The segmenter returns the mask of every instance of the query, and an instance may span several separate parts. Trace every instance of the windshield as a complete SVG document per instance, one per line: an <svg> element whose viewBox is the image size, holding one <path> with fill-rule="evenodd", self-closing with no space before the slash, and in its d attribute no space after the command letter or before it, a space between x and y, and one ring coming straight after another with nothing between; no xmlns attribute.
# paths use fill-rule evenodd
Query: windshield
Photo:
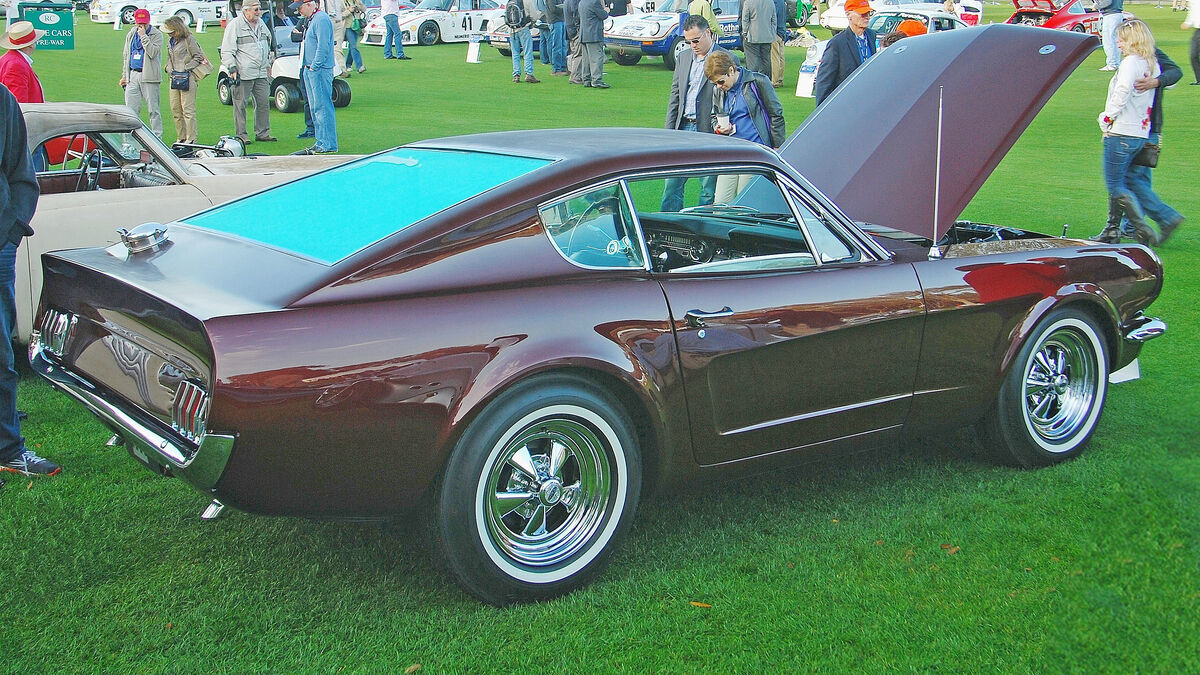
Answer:
<svg viewBox="0 0 1200 675"><path fill-rule="evenodd" d="M661 13L684 12L688 6L687 0L666 0L656 6L656 12Z"/></svg>
<svg viewBox="0 0 1200 675"><path fill-rule="evenodd" d="M423 0L417 5L416 9L431 10L449 10L452 0Z"/></svg>
<svg viewBox="0 0 1200 675"><path fill-rule="evenodd" d="M400 148L325 171L192 216L180 222L245 238L328 264L332 264L427 217L550 163L545 159L474 152Z"/></svg>
<svg viewBox="0 0 1200 675"><path fill-rule="evenodd" d="M877 33L881 36L892 31L896 30L900 23L906 20L911 19L919 22L924 25L926 21L921 15L913 14L897 14L890 13L886 14L876 14L871 20L869 24L869 28Z"/></svg>

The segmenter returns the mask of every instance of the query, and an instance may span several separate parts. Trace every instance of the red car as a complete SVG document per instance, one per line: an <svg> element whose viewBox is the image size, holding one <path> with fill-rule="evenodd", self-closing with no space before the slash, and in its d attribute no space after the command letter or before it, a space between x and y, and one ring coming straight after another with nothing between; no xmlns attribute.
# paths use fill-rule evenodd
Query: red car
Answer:
<svg viewBox="0 0 1200 675"><path fill-rule="evenodd" d="M1100 35L1101 13L1090 10L1090 5L1085 5L1084 0L1070 0L1064 4L1053 0L1012 0L1017 10L1006 23L1030 25L1053 29ZM1131 19L1135 16L1125 11L1124 19Z"/></svg>
<svg viewBox="0 0 1200 675"><path fill-rule="evenodd" d="M181 477L211 498L250 513L374 520L427 515L431 539L457 583L493 604L546 599L594 579L631 526L644 490L689 481L708 484L828 453L842 454L968 426L1011 463L1038 467L1077 457L1099 427L1111 374L1128 366L1166 325L1144 314L1163 288L1162 264L1144 245L1110 245L955 219L1050 95L1098 43L1095 37L1001 25L931 34L879 53L831 96L778 152L740 139L657 129L548 129L427 140L376 154L164 225L145 224L111 247L46 253L38 326L29 346L32 369L96 412L140 463L163 475ZM697 186L729 197L697 199Z"/></svg>

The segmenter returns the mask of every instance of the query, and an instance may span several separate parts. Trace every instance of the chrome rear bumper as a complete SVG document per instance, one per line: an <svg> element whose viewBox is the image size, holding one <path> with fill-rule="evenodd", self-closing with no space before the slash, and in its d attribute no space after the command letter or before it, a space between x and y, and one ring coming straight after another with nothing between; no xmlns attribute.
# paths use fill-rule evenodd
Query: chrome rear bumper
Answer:
<svg viewBox="0 0 1200 675"><path fill-rule="evenodd" d="M161 434L122 409L119 404L90 382L62 367L50 356L38 330L31 333L29 348L29 359L32 370L81 402L123 439L130 454L148 467L161 473L177 475L203 491L212 491L223 473L230 457L235 440L233 436L207 433L202 435L195 450Z"/></svg>

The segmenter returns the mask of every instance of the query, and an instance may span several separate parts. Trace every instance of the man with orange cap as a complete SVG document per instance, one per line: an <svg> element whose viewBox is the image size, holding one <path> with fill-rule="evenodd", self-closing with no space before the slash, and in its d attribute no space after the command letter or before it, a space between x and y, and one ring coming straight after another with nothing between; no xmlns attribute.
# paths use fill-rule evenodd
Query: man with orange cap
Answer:
<svg viewBox="0 0 1200 675"><path fill-rule="evenodd" d="M867 0L846 0L844 7L850 29L842 31L829 40L824 51L818 71L814 94L818 106L865 61L876 53L876 32L866 27L873 12Z"/></svg>
<svg viewBox="0 0 1200 675"><path fill-rule="evenodd" d="M0 59L0 83L7 87L19 103L43 103L44 98L40 82L32 67L32 54L37 39L46 32L34 29L33 24L27 21L17 21L12 23L7 31L0 39L0 48L8 50Z"/></svg>

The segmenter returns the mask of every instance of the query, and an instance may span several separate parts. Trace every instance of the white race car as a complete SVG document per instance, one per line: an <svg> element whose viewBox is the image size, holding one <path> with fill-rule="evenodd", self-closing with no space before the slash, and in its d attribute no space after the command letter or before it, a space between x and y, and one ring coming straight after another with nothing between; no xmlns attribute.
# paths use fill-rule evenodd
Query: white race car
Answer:
<svg viewBox="0 0 1200 675"><path fill-rule="evenodd" d="M120 16L122 24L134 24L134 12L138 9L147 9L150 4L157 4L156 0L94 0L89 9L89 18L94 22L111 24Z"/></svg>
<svg viewBox="0 0 1200 675"><path fill-rule="evenodd" d="M167 0L166 2L154 3L147 7L151 13L151 24L160 25L171 16L177 16L190 27L195 28L197 19L202 20L207 25L220 24L223 19L227 18L228 4L223 0Z"/></svg>
<svg viewBox="0 0 1200 675"><path fill-rule="evenodd" d="M902 21L911 19L922 23L929 33L970 27L958 17L937 9L931 9L931 2L918 5L911 4L893 6L884 11L877 11L870 20L868 27L877 33L876 49L884 35L895 30ZM796 97L813 97L817 75L823 53L829 41L825 40L808 47L806 58L799 71L796 93Z"/></svg>
<svg viewBox="0 0 1200 675"><path fill-rule="evenodd" d="M466 42L474 34L484 34L503 22L504 6L497 0L423 0L415 8L401 11L398 18L402 45L431 45L440 42ZM369 45L382 45L386 32L386 25L383 16L379 16L370 22L364 31L361 43Z"/></svg>
<svg viewBox="0 0 1200 675"><path fill-rule="evenodd" d="M633 65L639 62L643 55L662 57L667 68L674 69L676 56L689 47L682 36L681 24L687 16L688 0L658 0L656 9L647 13L636 13L610 18L605 22L604 35L607 50L619 65ZM716 42L727 49L741 49L738 10L740 6L739 0L713 0L712 6L724 33Z"/></svg>

